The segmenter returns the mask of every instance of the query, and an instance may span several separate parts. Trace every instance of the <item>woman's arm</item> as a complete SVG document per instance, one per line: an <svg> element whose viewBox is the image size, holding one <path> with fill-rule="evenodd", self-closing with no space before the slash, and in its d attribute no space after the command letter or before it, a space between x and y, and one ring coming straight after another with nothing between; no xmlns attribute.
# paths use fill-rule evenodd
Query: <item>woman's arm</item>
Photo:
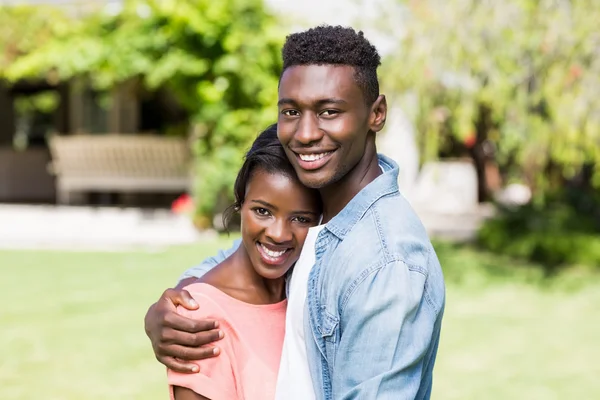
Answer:
<svg viewBox="0 0 600 400"><path fill-rule="evenodd" d="M199 394L198 394L190 389L178 386L173 386L173 390L174 400L212 400L208 398Z"/></svg>
<svg viewBox="0 0 600 400"><path fill-rule="evenodd" d="M218 357L207 358L200 360L194 360L190 362L199 370L196 374L183 373L167 368L167 381L174 400L196 400L201 399L205 400L234 399L238 398L236 380L236 374L233 367L235 363L231 359L236 356L233 348L232 337L225 336L224 340L220 341L221 352ZM195 321L202 320L210 316L224 322L225 331L229 325L227 318L223 317L223 311L218 303L207 294L202 292L202 284L198 287L191 289L194 294L193 298L201 304L199 309L192 311L181 308L177 310L180 315Z"/></svg>

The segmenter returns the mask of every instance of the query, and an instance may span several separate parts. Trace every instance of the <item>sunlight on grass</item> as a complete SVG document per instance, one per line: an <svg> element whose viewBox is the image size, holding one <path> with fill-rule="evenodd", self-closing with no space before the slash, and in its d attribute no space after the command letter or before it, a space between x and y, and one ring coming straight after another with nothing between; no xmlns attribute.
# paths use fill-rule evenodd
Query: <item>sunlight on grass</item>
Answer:
<svg viewBox="0 0 600 400"><path fill-rule="evenodd" d="M175 248L160 252L105 253L27 252L0 252L0 270L3 290L0 294L4 306L0 312L2 355L0 362L0 399L163 399L167 398L164 369L156 362L143 329L143 317L147 308L167 286L172 285L183 270L230 243L230 238L191 247ZM545 278L539 268L468 249L439 244L437 248L445 270L448 284L447 305L435 375L433 399L583 399L600 398L600 347L596 343L600 333L600 276L588 271L567 271L564 275L550 279Z"/></svg>

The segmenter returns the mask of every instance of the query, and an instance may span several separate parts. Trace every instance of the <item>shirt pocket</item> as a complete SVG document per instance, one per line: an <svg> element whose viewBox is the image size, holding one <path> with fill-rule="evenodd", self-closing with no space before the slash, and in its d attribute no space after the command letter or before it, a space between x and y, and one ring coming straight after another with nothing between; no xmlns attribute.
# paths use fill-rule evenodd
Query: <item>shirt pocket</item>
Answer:
<svg viewBox="0 0 600 400"><path fill-rule="evenodd" d="M339 342L339 317L332 314L325 309L322 309L321 314L321 325L318 330L323 340L324 345L329 368L329 373L331 374L335 362L335 358Z"/></svg>

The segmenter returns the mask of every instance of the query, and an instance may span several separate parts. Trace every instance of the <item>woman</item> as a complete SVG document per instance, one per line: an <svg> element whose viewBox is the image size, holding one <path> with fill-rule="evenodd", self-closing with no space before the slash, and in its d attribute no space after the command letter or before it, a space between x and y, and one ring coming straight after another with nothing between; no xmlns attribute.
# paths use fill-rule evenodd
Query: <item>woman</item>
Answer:
<svg viewBox="0 0 600 400"><path fill-rule="evenodd" d="M195 283L185 287L201 306L198 310L190 311L180 308L180 314L194 318L219 320L226 337L220 342L221 354L217 357L199 361L200 372L196 374L183 374L168 370L168 378L173 400L235 400L273 400L284 336L286 304L286 274L298 259L309 228L318 224L321 212L319 192L305 187L300 183L277 138L276 124L260 134L247 154L234 186L235 201L232 210L241 214L242 245L228 258Z"/></svg>

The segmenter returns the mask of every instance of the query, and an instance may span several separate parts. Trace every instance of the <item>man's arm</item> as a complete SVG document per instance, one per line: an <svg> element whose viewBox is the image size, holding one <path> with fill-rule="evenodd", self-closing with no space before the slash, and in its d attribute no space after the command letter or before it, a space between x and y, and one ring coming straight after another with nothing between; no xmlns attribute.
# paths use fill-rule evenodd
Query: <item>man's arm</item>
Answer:
<svg viewBox="0 0 600 400"><path fill-rule="evenodd" d="M181 306L189 310L196 310L199 306L187 291L181 289L210 270L224 260L238 248L242 241L236 240L231 249L224 251L219 251L217 255L204 260L201 264L186 271L175 288L166 290L155 304L151 305L144 319L146 334L150 339L157 360L176 372L189 373L198 372L198 366L188 361L205 359L219 354L219 347L212 348L200 347L221 339L224 335L218 328L218 322L213 320L196 320L187 318L178 314L176 310L176 306Z"/></svg>
<svg viewBox="0 0 600 400"><path fill-rule="evenodd" d="M241 239L236 239L233 243L232 247L227 250L219 250L217 254L213 257L210 257L206 259L200 264L189 269L185 271L181 277L179 278L179 282L189 278L200 278L209 271L227 258L237 250L241 243ZM186 285L180 286L182 287Z"/></svg>
<svg viewBox="0 0 600 400"><path fill-rule="evenodd" d="M397 400L428 399L431 388L431 375L438 343L443 307L443 285L440 292L433 294L435 301L431 301L432 294L426 286L426 277L423 273L411 270L402 261L395 261L374 270L365 278L357 281L340 316L340 341L333 368L332 387L335 397L339 399L393 399Z"/></svg>

